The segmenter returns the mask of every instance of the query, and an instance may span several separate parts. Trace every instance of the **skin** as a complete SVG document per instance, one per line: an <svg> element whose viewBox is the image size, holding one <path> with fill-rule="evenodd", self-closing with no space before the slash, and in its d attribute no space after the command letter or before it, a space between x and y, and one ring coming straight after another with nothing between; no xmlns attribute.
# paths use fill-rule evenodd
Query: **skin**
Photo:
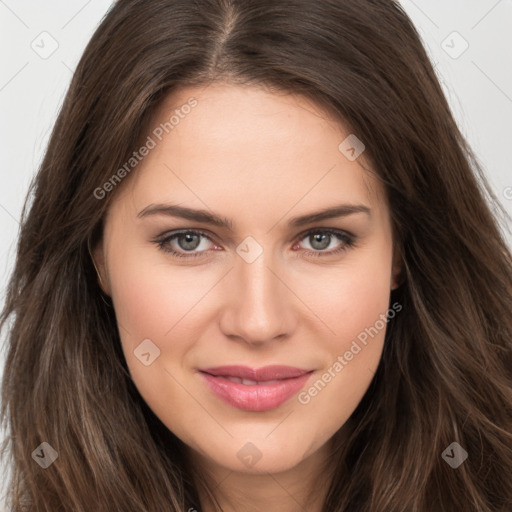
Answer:
<svg viewBox="0 0 512 512"><path fill-rule="evenodd" d="M93 252L103 290L112 297L126 360L137 389L160 420L188 446L191 459L203 471L224 511L297 511L299 506L319 512L327 489L332 437L345 423L368 389L382 353L385 327L366 344L326 386L304 405L295 396L276 409L260 412L243 411L226 404L208 389L196 369L237 363L257 368L275 363L315 370L303 389L307 391L349 349L356 337L390 308L390 290L394 288L401 267L394 253L390 214L383 187L372 174L363 169L364 155L351 162L337 147L350 133L318 106L302 96L271 92L262 88L217 83L206 88L183 88L168 97L153 120L154 126L169 119L173 110L195 97L199 104L144 158L120 186L107 213L103 238ZM139 211L158 202L208 210L231 220L234 232L219 227L160 214L138 218ZM163 234L182 229L200 229L208 235L192 252L203 252L198 258L176 258L163 251L153 240ZM288 226L289 219L342 203L361 204L371 207L371 216L361 213L320 221L296 228ZM340 229L356 235L356 245L337 254L321 255L346 244L335 236L324 250L311 236L320 228ZM133 352L147 338L160 349L160 355L146 367ZM235 250L250 235L264 252L249 264ZM250 441L262 457L250 467L236 455ZM168 242L171 247L187 255L184 237ZM201 490L201 505L206 512L216 510Z"/></svg>

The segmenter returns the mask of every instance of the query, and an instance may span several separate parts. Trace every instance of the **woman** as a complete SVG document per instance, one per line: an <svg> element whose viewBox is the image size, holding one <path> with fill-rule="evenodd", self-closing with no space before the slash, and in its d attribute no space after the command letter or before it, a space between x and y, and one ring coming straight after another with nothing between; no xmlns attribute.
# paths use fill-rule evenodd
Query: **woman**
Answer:
<svg viewBox="0 0 512 512"><path fill-rule="evenodd" d="M490 206L499 207L473 154L458 129L415 28L398 4L388 0L357 1L119 0L111 9L90 41L76 71L30 195L1 324L13 315L2 392L2 417L11 434L4 447L13 467L9 504L12 511L299 511L512 511L512 259Z"/></svg>

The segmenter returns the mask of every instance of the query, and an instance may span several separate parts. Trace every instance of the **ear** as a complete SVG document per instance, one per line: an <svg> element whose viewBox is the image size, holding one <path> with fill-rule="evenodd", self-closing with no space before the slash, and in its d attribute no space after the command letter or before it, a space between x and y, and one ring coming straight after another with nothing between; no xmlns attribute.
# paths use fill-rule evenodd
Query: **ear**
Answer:
<svg viewBox="0 0 512 512"><path fill-rule="evenodd" d="M96 244L90 253L92 261L97 273L99 286L100 286L104 293L110 296L111 295L110 288L110 283L106 266L105 250L104 249L103 239L101 238Z"/></svg>
<svg viewBox="0 0 512 512"><path fill-rule="evenodd" d="M403 282L404 278L403 261L401 252L396 243L393 248L392 276L391 290L394 290L400 286Z"/></svg>

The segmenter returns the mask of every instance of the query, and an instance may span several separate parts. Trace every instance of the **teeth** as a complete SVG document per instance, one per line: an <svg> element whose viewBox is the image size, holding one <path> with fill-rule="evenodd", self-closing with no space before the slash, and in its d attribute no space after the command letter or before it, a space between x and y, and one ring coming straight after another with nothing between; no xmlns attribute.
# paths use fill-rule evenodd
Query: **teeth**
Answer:
<svg viewBox="0 0 512 512"><path fill-rule="evenodd" d="M231 381L239 384L248 385L268 385L273 384L279 382L279 380L257 381L246 379L239 378L237 377L225 376L224 378Z"/></svg>
<svg viewBox="0 0 512 512"><path fill-rule="evenodd" d="M224 378L233 382L241 384L242 383L242 379L241 378L225 376L222 378Z"/></svg>

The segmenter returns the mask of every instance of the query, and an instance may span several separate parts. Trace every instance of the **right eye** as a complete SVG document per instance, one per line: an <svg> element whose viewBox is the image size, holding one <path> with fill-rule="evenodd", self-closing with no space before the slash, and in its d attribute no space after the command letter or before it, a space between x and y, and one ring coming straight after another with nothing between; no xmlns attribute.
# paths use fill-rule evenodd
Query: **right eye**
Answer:
<svg viewBox="0 0 512 512"><path fill-rule="evenodd" d="M209 251L207 249L196 251L202 244L202 238L212 241L209 236L202 232L197 230L182 230L175 232L167 233L154 241L161 250L172 255L173 257L184 258L192 258L202 256L202 253Z"/></svg>

